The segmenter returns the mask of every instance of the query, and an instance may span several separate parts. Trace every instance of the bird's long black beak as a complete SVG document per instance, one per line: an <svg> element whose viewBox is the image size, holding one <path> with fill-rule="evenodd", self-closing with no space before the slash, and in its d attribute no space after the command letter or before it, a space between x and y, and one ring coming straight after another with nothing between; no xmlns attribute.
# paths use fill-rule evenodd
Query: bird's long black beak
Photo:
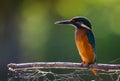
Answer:
<svg viewBox="0 0 120 81"><path fill-rule="evenodd" d="M69 20L62 20L64 21L58 21L54 23L56 24L71 24L73 23Z"/></svg>

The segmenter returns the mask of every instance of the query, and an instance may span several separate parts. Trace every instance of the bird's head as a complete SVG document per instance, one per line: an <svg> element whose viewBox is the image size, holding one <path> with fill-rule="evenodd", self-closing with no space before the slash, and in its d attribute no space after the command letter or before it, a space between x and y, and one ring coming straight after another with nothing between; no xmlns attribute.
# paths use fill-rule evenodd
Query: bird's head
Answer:
<svg viewBox="0 0 120 81"><path fill-rule="evenodd" d="M68 24L76 26L74 27L76 28L80 29L78 28L84 28L90 30L92 29L91 23L90 22L87 18L83 17L79 16L81 17L75 17L69 20L65 20L56 22L55 24Z"/></svg>

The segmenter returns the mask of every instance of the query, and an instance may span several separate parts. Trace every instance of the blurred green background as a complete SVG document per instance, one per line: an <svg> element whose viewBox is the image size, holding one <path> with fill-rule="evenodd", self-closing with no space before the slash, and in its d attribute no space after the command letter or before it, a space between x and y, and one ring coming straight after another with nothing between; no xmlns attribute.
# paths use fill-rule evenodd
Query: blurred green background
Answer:
<svg viewBox="0 0 120 81"><path fill-rule="evenodd" d="M1 0L0 3L0 77L1 81L3 81L3 79L7 78L7 73L8 71L6 66L7 64L12 62L16 63L25 62L31 62L42 61L49 62L53 61L58 62L58 61L63 62L81 62L74 40L74 27L66 25L56 25L53 23L60 20L69 19L70 19L75 16L84 16L90 19L92 23L94 35L95 35L96 40L97 62L100 63L109 63L115 59L119 59L120 55L120 43L119 45L120 39L120 0L67 0ZM118 62L113 62L116 63L120 63Z"/></svg>

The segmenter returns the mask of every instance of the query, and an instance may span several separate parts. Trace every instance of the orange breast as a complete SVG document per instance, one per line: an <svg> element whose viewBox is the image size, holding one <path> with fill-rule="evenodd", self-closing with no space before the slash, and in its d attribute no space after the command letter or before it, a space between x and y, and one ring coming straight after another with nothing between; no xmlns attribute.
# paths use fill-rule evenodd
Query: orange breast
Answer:
<svg viewBox="0 0 120 81"><path fill-rule="evenodd" d="M90 44L87 36L86 33L87 30L85 29L76 29L75 36L76 45L78 49L80 55L83 61L83 62L88 63L95 63L93 62L95 57L94 51L91 45Z"/></svg>

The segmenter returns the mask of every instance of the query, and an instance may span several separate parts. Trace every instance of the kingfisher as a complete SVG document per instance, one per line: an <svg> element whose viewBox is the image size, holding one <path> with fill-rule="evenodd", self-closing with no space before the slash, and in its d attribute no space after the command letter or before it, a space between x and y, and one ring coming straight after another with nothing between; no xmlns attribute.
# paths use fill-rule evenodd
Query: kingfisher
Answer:
<svg viewBox="0 0 120 81"><path fill-rule="evenodd" d="M95 45L95 41L94 36L92 30L92 26L89 20L90 19L85 18L87 17L78 16L76 17L71 18L73 19L67 20L58 21L54 24L67 24L71 25L75 27L75 40L76 46L78 50L79 54L80 55L82 60L82 64L88 64L88 65L92 64L96 64L96 54ZM92 71L94 75L98 75L98 73L97 69L93 68L91 68L91 72Z"/></svg>

